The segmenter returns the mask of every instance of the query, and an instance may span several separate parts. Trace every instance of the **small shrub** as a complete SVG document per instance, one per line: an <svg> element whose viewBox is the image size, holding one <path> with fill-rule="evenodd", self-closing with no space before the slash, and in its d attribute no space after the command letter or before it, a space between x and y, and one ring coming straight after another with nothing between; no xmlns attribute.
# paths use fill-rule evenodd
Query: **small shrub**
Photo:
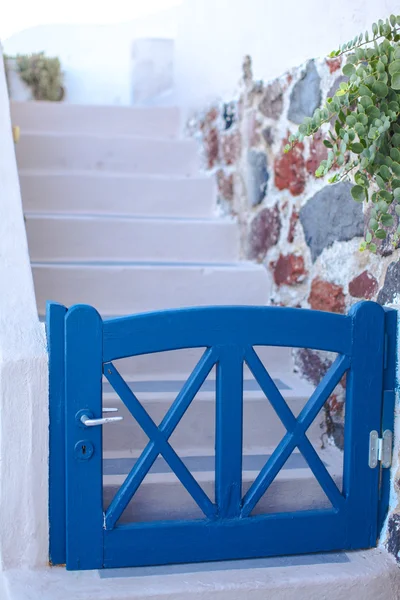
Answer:
<svg viewBox="0 0 400 600"><path fill-rule="evenodd" d="M30 55L16 55L16 62L17 68L22 80L31 88L35 100L59 101L63 99L64 94L63 81L63 76L59 59L55 58L47 57L42 52Z"/></svg>

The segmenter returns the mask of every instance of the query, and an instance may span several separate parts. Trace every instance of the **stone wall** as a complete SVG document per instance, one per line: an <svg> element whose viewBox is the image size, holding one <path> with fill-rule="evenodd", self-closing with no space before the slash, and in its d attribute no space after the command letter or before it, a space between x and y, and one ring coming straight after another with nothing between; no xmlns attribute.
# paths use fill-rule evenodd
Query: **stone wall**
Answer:
<svg viewBox="0 0 400 600"><path fill-rule="evenodd" d="M290 134L296 130L299 123L332 95L343 80L340 59L312 60L271 82L253 81L250 57L245 58L239 92L230 100L216 103L193 116L188 125L189 133L198 138L206 170L215 174L218 182L218 208L221 213L236 215L241 227L242 257L264 264L272 283L270 303L274 305L307 308L344 313L356 302L362 299L375 300L382 304L400 304L400 271L399 250L394 248L390 239L379 243L377 255L359 251L366 218L362 206L353 200L350 193L351 183L344 181L335 185L329 184L327 179L316 179L315 171L327 152L320 135L299 145L290 153L284 154L283 149ZM325 432L330 440L342 448L345 381L341 381L325 407ZM326 353L304 349L295 352L295 369L316 386L332 363L333 357ZM400 546L400 518L396 512L389 523L398 536L388 536L396 546L396 554Z"/></svg>
<svg viewBox="0 0 400 600"><path fill-rule="evenodd" d="M298 124L335 91L342 79L339 60L313 60L269 83L255 82L252 77L250 58L245 59L240 91L230 102L217 102L192 118L188 125L190 134L199 138L205 168L216 173L219 191L218 205L221 212L237 215L241 225L243 257L264 264L272 279L271 304L329 310L340 314L360 299L373 299L386 304L400 299L400 274L399 251L394 249L390 240L380 243L377 255L358 251L364 229L363 207L352 200L349 181L330 186L327 180L315 178L315 170L327 152L320 135L299 145L289 154L282 153L288 137Z"/></svg>
<svg viewBox="0 0 400 600"><path fill-rule="evenodd" d="M372 299L384 304L394 303L400 299L400 273L399 250L394 249L390 240L380 242L377 255L358 251L364 231L363 207L350 196L351 183L345 181L334 185L315 177L315 171L327 152L320 135L305 141L288 154L282 152L291 132L335 91L343 79L340 59L312 60L268 83L253 80L250 57L245 57L239 93L227 102L217 102L192 117L188 125L189 133L199 139L205 169L216 174L219 192L218 203L220 212L236 215L240 221L243 257L263 264L270 275L272 283L271 304L283 306L300 307L344 313L359 299ZM326 363L326 357L314 356L310 351L305 359L300 359L307 377L314 381L317 363Z"/></svg>

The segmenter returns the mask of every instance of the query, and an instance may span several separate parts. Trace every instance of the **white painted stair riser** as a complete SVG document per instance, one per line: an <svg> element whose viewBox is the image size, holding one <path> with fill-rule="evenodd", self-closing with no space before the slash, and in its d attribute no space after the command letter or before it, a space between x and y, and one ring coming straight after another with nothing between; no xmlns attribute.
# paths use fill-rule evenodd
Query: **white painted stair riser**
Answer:
<svg viewBox="0 0 400 600"><path fill-rule="evenodd" d="M169 140L153 138L145 138L126 136L116 136L45 133L26 133L22 132L20 140L16 147L17 164L20 169L53 169L92 170L98 172L120 172L142 174L194 176L199 174L200 162L196 141L191 140Z"/></svg>
<svg viewBox="0 0 400 600"><path fill-rule="evenodd" d="M11 115L13 123L20 127L22 131L82 133L122 135L132 135L165 138L174 138L179 134L180 122L180 110L174 107L156 108L140 108L116 106L95 106L79 105L49 102L11 102Z"/></svg>
<svg viewBox="0 0 400 600"><path fill-rule="evenodd" d="M74 171L30 170L20 170L19 174L24 212L36 213L110 215L194 218L207 218L213 215L216 198L216 188L214 179L210 177L200 176L190 178L179 176L136 175L116 173L102 173Z"/></svg>
<svg viewBox="0 0 400 600"><path fill-rule="evenodd" d="M142 312L192 306L225 305L266 305L269 299L269 283L262 266L240 263L236 266L201 265L197 266L171 265L114 265L110 266L41 264L33 262L33 272L38 309L40 316L45 314L46 301L50 299L68 306L78 303L90 304L96 307L102 315L121 316Z"/></svg>
<svg viewBox="0 0 400 600"><path fill-rule="evenodd" d="M120 519L119 523L142 522L161 520L200 519L205 517L202 512L174 474L151 474L146 477ZM265 495L261 499L252 513L252 515L280 512L291 512L325 508L330 509L331 505L309 468L287 469L280 471ZM107 508L125 479L126 475L118 476L104 476L103 485L103 505ZM194 473L195 478L209 497L213 502L215 493L215 480L213 472ZM243 496L250 487L259 472L245 472L243 474L242 494ZM337 484L341 485L341 475L339 471L334 478Z"/></svg>
<svg viewBox="0 0 400 600"><path fill-rule="evenodd" d="M42 216L27 214L26 216L26 226L31 260L35 262L58 262L100 261L113 262L152 261L157 262L220 263L239 260L239 228L233 220L219 220L142 218L106 217Z"/></svg>
<svg viewBox="0 0 400 600"><path fill-rule="evenodd" d="M199 393L193 401L169 440L180 456L207 455L213 454L215 447L215 430L216 408L214 395ZM245 452L260 453L268 447L276 447L286 434L286 430L267 398L261 394L245 392L243 408L243 447ZM121 401L115 398L110 398L104 402L104 406L118 408L118 415L123 417L123 421L105 426L103 430L103 448L106 453L120 453L127 456L138 456L147 444L148 438ZM137 397L155 423L159 425L173 402L174 395L167 399L163 393L145 398L139 393ZM316 418L306 434L315 447L321 448L323 429L321 425L323 421L323 414ZM283 393L289 406L294 413L298 414L307 401L308 397L287 398Z"/></svg>

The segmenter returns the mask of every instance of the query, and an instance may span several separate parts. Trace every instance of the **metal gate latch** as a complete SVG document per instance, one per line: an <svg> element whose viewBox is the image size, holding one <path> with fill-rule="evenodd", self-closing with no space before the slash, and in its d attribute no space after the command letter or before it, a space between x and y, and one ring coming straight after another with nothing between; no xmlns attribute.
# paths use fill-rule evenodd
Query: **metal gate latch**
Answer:
<svg viewBox="0 0 400 600"><path fill-rule="evenodd" d="M84 414L80 416L80 420L86 427L90 427L104 425L110 423L118 422L123 420L122 416L111 417L97 418L99 419L91 418L88 414ZM113 412L117 412L119 410L116 408L103 408L103 412L109 413Z"/></svg>
<svg viewBox="0 0 400 600"><path fill-rule="evenodd" d="M377 431L374 430L370 432L369 451L369 467L372 469L376 468L380 461L383 468L390 468L392 461L392 454L393 434L391 430L385 430L381 439Z"/></svg>

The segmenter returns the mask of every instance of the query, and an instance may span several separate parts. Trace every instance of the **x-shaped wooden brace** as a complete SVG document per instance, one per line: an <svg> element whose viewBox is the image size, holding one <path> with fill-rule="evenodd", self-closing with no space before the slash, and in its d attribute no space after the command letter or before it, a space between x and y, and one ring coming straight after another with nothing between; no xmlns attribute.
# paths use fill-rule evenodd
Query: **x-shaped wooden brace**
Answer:
<svg viewBox="0 0 400 600"><path fill-rule="evenodd" d="M205 352L162 421L158 428L112 363L105 363L104 368L104 374L108 380L150 440L108 508L105 517L105 526L107 530L113 529L118 520L141 484L146 475L151 468L160 453L206 516L211 519L216 519L216 508L177 454L168 442L170 437L179 423L212 368L218 359L217 351L213 348L209 348Z"/></svg>
<svg viewBox="0 0 400 600"><path fill-rule="evenodd" d="M248 517L256 505L282 468L297 446L303 455L334 508L339 510L343 507L345 500L306 435L307 430L342 377L350 366L350 358L344 355L337 358L316 389L297 419L288 406L268 373L253 348L249 348L245 354L245 361L285 427L287 432L248 491L243 500L241 516Z"/></svg>

